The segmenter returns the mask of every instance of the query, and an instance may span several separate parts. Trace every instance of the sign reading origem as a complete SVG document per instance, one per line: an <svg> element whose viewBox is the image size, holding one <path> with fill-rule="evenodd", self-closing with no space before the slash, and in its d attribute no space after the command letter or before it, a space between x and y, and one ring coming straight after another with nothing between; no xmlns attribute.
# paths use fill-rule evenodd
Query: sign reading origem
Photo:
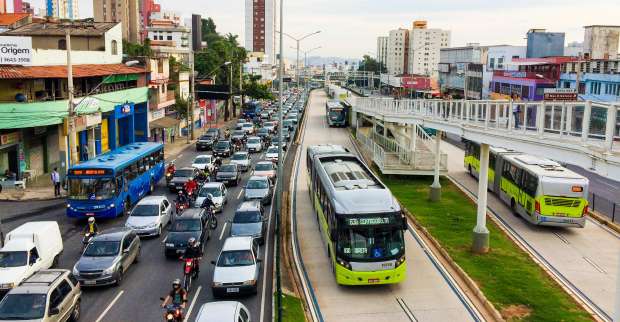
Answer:
<svg viewBox="0 0 620 322"><path fill-rule="evenodd" d="M32 65L32 41L31 37L0 36L0 65Z"/></svg>

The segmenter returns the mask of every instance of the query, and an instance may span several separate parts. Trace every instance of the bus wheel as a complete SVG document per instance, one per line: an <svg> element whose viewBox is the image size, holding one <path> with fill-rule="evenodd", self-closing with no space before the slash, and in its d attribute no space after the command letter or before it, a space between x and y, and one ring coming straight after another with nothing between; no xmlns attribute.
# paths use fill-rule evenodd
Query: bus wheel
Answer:
<svg viewBox="0 0 620 322"><path fill-rule="evenodd" d="M511 201L510 205L511 207L512 213L513 215L518 216L518 213L516 207L516 203L514 198L512 198Z"/></svg>

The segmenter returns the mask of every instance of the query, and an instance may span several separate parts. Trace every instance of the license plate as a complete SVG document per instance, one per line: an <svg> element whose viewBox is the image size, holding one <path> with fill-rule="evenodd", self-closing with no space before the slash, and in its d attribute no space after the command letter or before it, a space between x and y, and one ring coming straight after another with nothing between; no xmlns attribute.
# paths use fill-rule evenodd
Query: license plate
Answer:
<svg viewBox="0 0 620 322"><path fill-rule="evenodd" d="M91 212L92 213L86 213L86 216L94 216L95 214Z"/></svg>
<svg viewBox="0 0 620 322"><path fill-rule="evenodd" d="M181 254L185 252L182 250L176 250L176 253L179 254Z"/></svg>
<svg viewBox="0 0 620 322"><path fill-rule="evenodd" d="M554 216L562 217L566 217L569 216L565 213L554 213Z"/></svg>
<svg viewBox="0 0 620 322"><path fill-rule="evenodd" d="M85 280L82 282L86 285L95 285L96 283L96 281L94 280Z"/></svg>
<svg viewBox="0 0 620 322"><path fill-rule="evenodd" d="M378 279L368 279L368 283L379 283L380 280Z"/></svg>
<svg viewBox="0 0 620 322"><path fill-rule="evenodd" d="M239 292L239 288L227 288L227 293L237 293Z"/></svg>

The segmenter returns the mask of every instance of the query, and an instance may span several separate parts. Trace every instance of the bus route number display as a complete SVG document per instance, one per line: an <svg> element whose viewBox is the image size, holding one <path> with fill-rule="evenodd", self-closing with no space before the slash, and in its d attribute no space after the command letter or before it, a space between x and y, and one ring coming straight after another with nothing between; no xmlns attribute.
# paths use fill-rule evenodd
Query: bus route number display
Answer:
<svg viewBox="0 0 620 322"><path fill-rule="evenodd" d="M367 218L351 218L347 219L347 222L349 226L361 226L376 225L380 225L391 224L393 220L392 221L390 217L371 217Z"/></svg>
<svg viewBox="0 0 620 322"><path fill-rule="evenodd" d="M92 176L103 175L107 175L108 171L105 169L73 169L75 170L70 170L70 174L78 176L85 175Z"/></svg>

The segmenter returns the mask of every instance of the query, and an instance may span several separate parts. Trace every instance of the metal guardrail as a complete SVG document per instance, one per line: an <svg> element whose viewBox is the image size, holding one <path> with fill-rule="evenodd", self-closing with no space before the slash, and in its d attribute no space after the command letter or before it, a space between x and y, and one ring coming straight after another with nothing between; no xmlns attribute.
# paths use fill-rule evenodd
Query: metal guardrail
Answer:
<svg viewBox="0 0 620 322"><path fill-rule="evenodd" d="M597 195L593 193L589 193L588 200L590 205L590 209L599 213L610 219L610 221L615 223L620 224L620 204Z"/></svg>

